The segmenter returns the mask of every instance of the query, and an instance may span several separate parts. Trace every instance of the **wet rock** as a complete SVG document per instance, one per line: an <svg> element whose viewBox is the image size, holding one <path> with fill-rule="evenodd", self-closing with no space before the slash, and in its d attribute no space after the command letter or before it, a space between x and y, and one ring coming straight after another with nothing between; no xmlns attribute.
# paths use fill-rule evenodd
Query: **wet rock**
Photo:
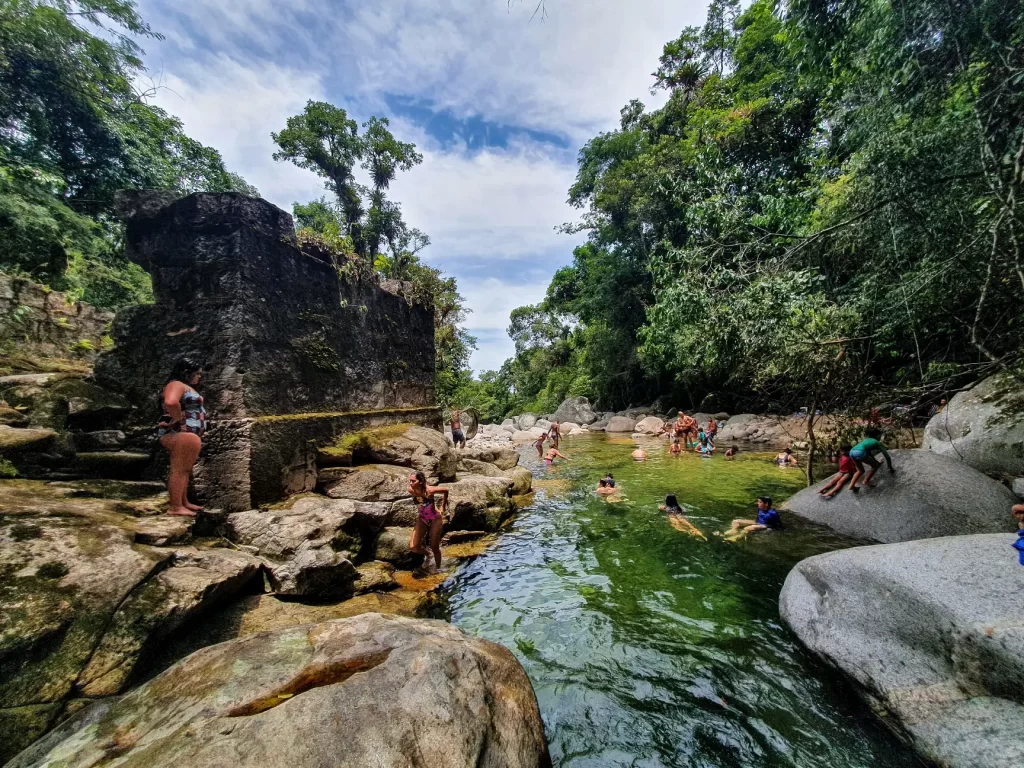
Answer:
<svg viewBox="0 0 1024 768"><path fill-rule="evenodd" d="M449 490L448 529L461 529L495 531L514 511L514 506L509 497L510 486L513 481L509 477L496 478L481 476L465 475L457 482L445 485Z"/></svg>
<svg viewBox="0 0 1024 768"><path fill-rule="evenodd" d="M862 488L856 495L847 488L829 501L816 492L827 480L801 490L780 507L844 534L871 539L885 543L972 533L988 533L1013 530L1013 522L1008 511L1016 499L1005 486L963 464L927 451L916 449L890 450L896 474L890 475L884 463L875 475L877 488Z"/></svg>
<svg viewBox="0 0 1024 768"><path fill-rule="evenodd" d="M812 651L856 681L858 690L930 762L952 768L1013 768L1024 764L1024 742L1020 737L1024 706L1020 693L1024 672L1024 611L1015 597L1024 591L1024 568L1018 564L1011 533L940 538L832 552L803 560L789 573L780 597L780 614L796 635Z"/></svg>
<svg viewBox="0 0 1024 768"><path fill-rule="evenodd" d="M47 452L55 447L57 440L57 433L49 429L24 429L5 426L0 426L0 457L15 460L27 454Z"/></svg>
<svg viewBox="0 0 1024 768"><path fill-rule="evenodd" d="M352 562L363 547L355 506L351 500L318 499L307 496L289 509L255 510L231 514L226 521L229 537L235 542L257 547L261 557L270 561L269 577L276 594L324 598L344 595L350 592L356 572ZM382 505L381 515L386 516L389 511L386 505Z"/></svg>
<svg viewBox="0 0 1024 768"><path fill-rule="evenodd" d="M491 477L506 477L503 471L493 464L468 458L460 458L459 465L460 474L463 473L479 475L483 475Z"/></svg>
<svg viewBox="0 0 1024 768"><path fill-rule="evenodd" d="M578 424L589 424L598 420L598 416L593 410L587 397L571 397L562 402L554 414L555 420L562 422L572 422Z"/></svg>
<svg viewBox="0 0 1024 768"><path fill-rule="evenodd" d="M512 482L510 490L511 495L518 496L529 493L532 488L532 483L533 477L531 471L523 467L517 467L505 471L504 475L510 478Z"/></svg>
<svg viewBox="0 0 1024 768"><path fill-rule="evenodd" d="M24 413L16 409L0 404L0 425L20 428L29 426L30 418Z"/></svg>
<svg viewBox="0 0 1024 768"><path fill-rule="evenodd" d="M655 435L660 433L665 424L663 420L654 416L648 416L648 417L636 423L634 428L636 432L648 435Z"/></svg>
<svg viewBox="0 0 1024 768"><path fill-rule="evenodd" d="M409 478L411 473L410 468L381 464L371 464L352 468L338 467L321 470L318 476L318 487L329 497L339 499L350 499L362 501L392 501L408 495ZM437 477L428 477L428 481L436 483Z"/></svg>
<svg viewBox="0 0 1024 768"><path fill-rule="evenodd" d="M398 585L394 578L395 567L390 563L374 560L356 567L357 577L353 586L355 594L363 594L369 592L380 592L394 590Z"/></svg>
<svg viewBox="0 0 1024 768"><path fill-rule="evenodd" d="M411 551L409 547L414 528L410 527L388 527L382 531L377 541L375 555L376 559L388 562L399 568L409 569L419 567L423 561L423 555L416 554Z"/></svg>
<svg viewBox="0 0 1024 768"><path fill-rule="evenodd" d="M499 469L506 470L510 469L518 465L519 461L519 455L517 451L507 447L497 447L493 448L471 448L459 452L459 457L464 459L466 458L489 463L496 465Z"/></svg>
<svg viewBox="0 0 1024 768"><path fill-rule="evenodd" d="M344 438L338 447L351 449L354 462L396 465L421 471L429 477L438 477L442 482L455 478L458 456L442 432L410 424L400 424L392 426L366 430Z"/></svg>
<svg viewBox="0 0 1024 768"><path fill-rule="evenodd" d="M97 451L115 451L120 449L125 445L126 439L124 432L117 430L101 430L92 432L82 433L74 437L75 445L78 451L86 452Z"/></svg>
<svg viewBox="0 0 1024 768"><path fill-rule="evenodd" d="M446 623L367 614L355 618L252 636L201 650L114 703L82 712L12 763L11 768L41 765L60 759L68 766L95 765L109 758L113 738L120 762L163 768L174 766L290 766L294 768L330 765L358 768L373 765L500 766L504 768L542 768L550 764L535 696L518 661L503 647L468 635Z"/></svg>
<svg viewBox="0 0 1024 768"><path fill-rule="evenodd" d="M637 422L631 418L623 416L615 416L608 421L604 430L608 432L627 433L633 433Z"/></svg>
<svg viewBox="0 0 1024 768"><path fill-rule="evenodd" d="M982 472L1015 476L1024 474L1024 389L1014 380L1002 374L983 381L970 390L956 394L948 403L946 409L929 420L923 440L923 447L935 453L960 461Z"/></svg>

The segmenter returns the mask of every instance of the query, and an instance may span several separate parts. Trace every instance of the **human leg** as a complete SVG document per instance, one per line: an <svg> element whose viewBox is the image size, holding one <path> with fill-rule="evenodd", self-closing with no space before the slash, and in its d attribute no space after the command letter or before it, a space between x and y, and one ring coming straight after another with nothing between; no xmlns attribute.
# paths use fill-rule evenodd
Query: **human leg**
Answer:
<svg viewBox="0 0 1024 768"><path fill-rule="evenodd" d="M441 546L440 547L444 521L440 515L432 521L430 528L430 547L434 557L435 567L439 569L442 561Z"/></svg>
<svg viewBox="0 0 1024 768"><path fill-rule="evenodd" d="M170 469L168 481L169 508L168 514L179 516L194 516L195 512L187 506L186 497L188 484L191 472L202 446L201 438L195 434L184 432L173 432L165 435L160 439L161 445L170 453Z"/></svg>
<svg viewBox="0 0 1024 768"><path fill-rule="evenodd" d="M877 470L881 465L880 461L874 457L868 456L864 460L870 467L862 482L862 486L874 487L874 483L871 482L874 475Z"/></svg>
<svg viewBox="0 0 1024 768"><path fill-rule="evenodd" d="M829 493L825 494L827 498L832 498L841 491L846 482L852 476L848 473L839 473L837 476L833 489Z"/></svg>
<svg viewBox="0 0 1024 768"><path fill-rule="evenodd" d="M416 554L426 555L427 553L422 544L427 531L427 525L417 516L414 526L412 535L410 541L410 551Z"/></svg>

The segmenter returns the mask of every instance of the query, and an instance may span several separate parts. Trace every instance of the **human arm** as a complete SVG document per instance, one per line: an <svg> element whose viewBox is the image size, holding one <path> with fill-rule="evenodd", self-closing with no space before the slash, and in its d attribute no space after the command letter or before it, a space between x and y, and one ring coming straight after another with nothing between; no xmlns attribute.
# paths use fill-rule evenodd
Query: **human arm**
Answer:
<svg viewBox="0 0 1024 768"><path fill-rule="evenodd" d="M788 458L788 463L792 466L798 466L798 461L795 455L790 454Z"/></svg>
<svg viewBox="0 0 1024 768"><path fill-rule="evenodd" d="M446 487L434 486L427 486L427 495L430 499L436 496L441 496L441 509L443 510L447 509L449 493L449 491Z"/></svg>
<svg viewBox="0 0 1024 768"><path fill-rule="evenodd" d="M163 411L171 417L172 423L176 424L181 422L183 417L181 406L181 400L187 390L187 386L183 382L177 381L171 381L165 387L163 393Z"/></svg>
<svg viewBox="0 0 1024 768"><path fill-rule="evenodd" d="M887 450L883 444L879 442L878 446L885 459L888 468L890 473L894 473L894 468L892 464L891 458Z"/></svg>
<svg viewBox="0 0 1024 768"><path fill-rule="evenodd" d="M566 456L556 449L553 449L555 454L555 455L568 461L569 459L570 458Z"/></svg>

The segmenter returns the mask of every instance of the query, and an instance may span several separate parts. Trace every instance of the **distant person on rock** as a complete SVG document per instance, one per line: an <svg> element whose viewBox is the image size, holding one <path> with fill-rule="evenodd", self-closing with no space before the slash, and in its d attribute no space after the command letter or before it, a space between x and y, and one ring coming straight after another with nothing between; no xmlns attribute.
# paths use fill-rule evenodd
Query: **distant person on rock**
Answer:
<svg viewBox="0 0 1024 768"><path fill-rule="evenodd" d="M823 495L826 498L833 498L836 494L840 492L847 481L852 479L857 470L856 464L850 456L851 446L845 445L840 448L839 470L829 481L826 485L819 490L819 494Z"/></svg>
<svg viewBox="0 0 1024 768"><path fill-rule="evenodd" d="M556 458L561 458L568 461L568 457L560 453L555 447L549 448L544 457L544 462L546 466L552 466Z"/></svg>
<svg viewBox="0 0 1024 768"><path fill-rule="evenodd" d="M794 467L798 466L797 458L792 454L792 449L787 447L775 457L775 463L782 467Z"/></svg>
<svg viewBox="0 0 1024 768"><path fill-rule="evenodd" d="M1024 567L1024 504L1017 504L1012 507L1012 512L1018 526L1017 538L1012 545L1019 553L1019 562Z"/></svg>
<svg viewBox="0 0 1024 768"><path fill-rule="evenodd" d="M452 432L453 443L456 448L466 448L466 439L460 421L461 411L453 409L451 413L451 419L450 423Z"/></svg>
<svg viewBox="0 0 1024 768"><path fill-rule="evenodd" d="M767 530L779 530L783 527L781 519L777 511L773 508L771 497L762 496L757 499L758 514L756 520L742 519L736 519L732 521L730 531L725 534L726 540L735 541L751 533Z"/></svg>
<svg viewBox="0 0 1024 768"><path fill-rule="evenodd" d="M868 427L865 431L865 439L853 446L850 455L858 468L853 477L850 488L854 492L859 492L858 481L862 479L861 486L875 487L871 481L875 473L881 464L875 456L880 452L884 455L890 474L895 472L889 455L885 447L878 439L882 434L877 427ZM864 467L865 463L871 468L865 473Z"/></svg>
<svg viewBox="0 0 1024 768"><path fill-rule="evenodd" d="M440 545L444 521L442 513L447 506L449 492L447 488L429 485L423 471L418 471L409 476L408 491L417 507L418 512L410 542L410 549L414 554L428 555L428 551L423 545L424 539L429 535L430 551L433 555L435 569L441 567L442 558ZM435 496L441 496L440 511L435 504Z"/></svg>
<svg viewBox="0 0 1024 768"><path fill-rule="evenodd" d="M659 507L660 510L667 513L669 523L677 530L691 535L706 540L706 536L688 520L683 509L677 500L676 495L670 494L665 497L665 504Z"/></svg>
<svg viewBox="0 0 1024 768"><path fill-rule="evenodd" d="M191 473L202 446L202 438L206 430L206 414L203 397L194 389L202 377L202 366L187 357L183 357L177 361L163 390L161 399L162 413L158 428L159 443L170 454L170 469L168 482L169 504L168 515L193 517L203 508L188 502L187 493Z"/></svg>

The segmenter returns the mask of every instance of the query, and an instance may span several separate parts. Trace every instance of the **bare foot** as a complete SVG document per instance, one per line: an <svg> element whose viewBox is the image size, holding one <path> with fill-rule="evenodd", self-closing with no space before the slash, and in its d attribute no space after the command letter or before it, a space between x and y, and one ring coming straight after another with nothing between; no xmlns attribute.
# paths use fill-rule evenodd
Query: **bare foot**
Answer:
<svg viewBox="0 0 1024 768"><path fill-rule="evenodd" d="M196 517L196 513L188 508L182 507L167 510L169 511L166 513L171 516Z"/></svg>
<svg viewBox="0 0 1024 768"><path fill-rule="evenodd" d="M834 495L836 494L830 493L826 494L824 494L824 498L826 499L830 499L834 498Z"/></svg>
<svg viewBox="0 0 1024 768"><path fill-rule="evenodd" d="M860 489L860 487L855 487L851 486L850 490L854 493L859 493Z"/></svg>
<svg viewBox="0 0 1024 768"><path fill-rule="evenodd" d="M196 512L205 511L205 508L201 506L192 504L192 503L186 501L184 504L185 508L192 511L192 512Z"/></svg>

